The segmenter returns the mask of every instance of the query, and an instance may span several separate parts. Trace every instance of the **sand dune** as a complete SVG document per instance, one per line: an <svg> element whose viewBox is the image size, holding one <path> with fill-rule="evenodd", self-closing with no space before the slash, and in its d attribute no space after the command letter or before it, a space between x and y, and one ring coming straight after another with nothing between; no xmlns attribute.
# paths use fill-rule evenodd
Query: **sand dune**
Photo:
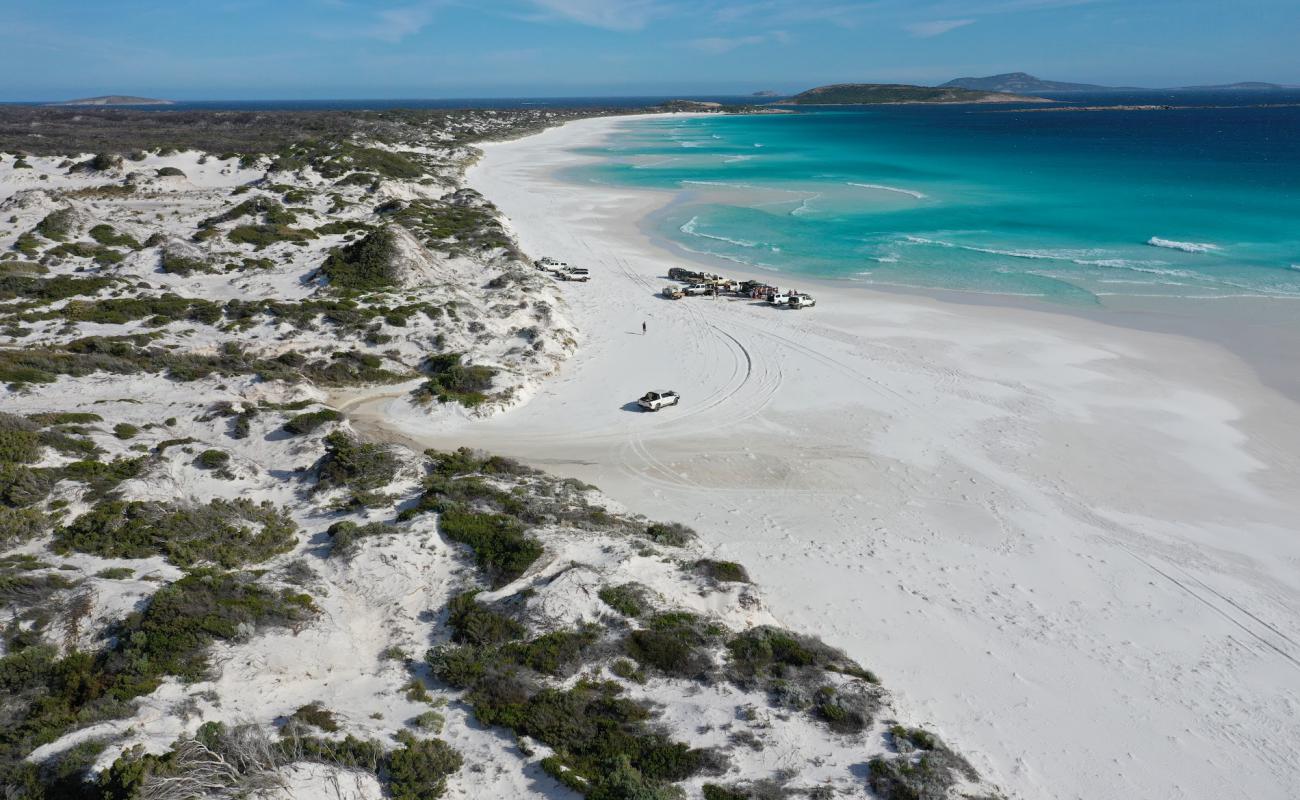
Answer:
<svg viewBox="0 0 1300 800"><path fill-rule="evenodd" d="M393 398L358 402L353 423L396 439L441 446L470 443L598 484L620 502L654 517L679 519L707 531L720 554L749 564L777 619L819 634L883 675L904 714L950 739L990 779L1025 798L1282 798L1300 784L1300 528L1300 414L1293 403L1265 387L1239 359L1206 343L1027 310L956 305L800 280L820 301L812 311L787 311L739 300L660 299L666 268L687 258L658 249L637 227L638 218L671 199L667 194L561 183L550 174L584 159L569 149L593 143L626 120L579 121L517 142L490 145L469 181L507 213L525 250L592 268L593 281L564 287L581 339L576 355L522 407L491 419L430 421ZM676 388L684 403L658 414L638 413L628 404L650 388Z"/></svg>

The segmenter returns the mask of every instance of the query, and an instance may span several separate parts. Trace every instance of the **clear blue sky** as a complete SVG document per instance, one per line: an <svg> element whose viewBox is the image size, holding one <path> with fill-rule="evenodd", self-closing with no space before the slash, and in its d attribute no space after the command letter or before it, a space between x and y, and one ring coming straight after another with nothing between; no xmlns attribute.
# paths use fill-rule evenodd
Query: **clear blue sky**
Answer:
<svg viewBox="0 0 1300 800"><path fill-rule="evenodd" d="M1153 86L1261 80L1300 85L1300 0L754 0L135 0L0 0L0 100L45 100L114 93L197 99L353 98L745 93L761 89L792 91L840 81L938 83L953 77L1021 70L1058 80Z"/></svg>

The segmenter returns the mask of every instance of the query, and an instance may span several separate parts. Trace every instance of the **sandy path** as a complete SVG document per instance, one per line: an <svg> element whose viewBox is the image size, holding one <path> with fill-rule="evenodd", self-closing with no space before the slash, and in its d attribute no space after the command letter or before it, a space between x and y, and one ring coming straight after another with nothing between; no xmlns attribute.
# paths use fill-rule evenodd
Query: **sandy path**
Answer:
<svg viewBox="0 0 1300 800"><path fill-rule="evenodd" d="M472 444L587 480L636 511L695 524L721 555L747 563L777 618L825 637L883 675L908 720L927 724L957 744L987 776L1024 798L1283 798L1300 788L1300 491L1300 412L1228 353L1203 343L1025 310L962 306L802 282L820 301L815 310L785 311L737 300L662 300L654 295L676 258L651 246L634 222L671 195L559 183L549 177L555 168L581 161L569 148L596 142L620 121L579 122L522 141L491 146L470 181L508 214L525 249L591 267L593 282L565 286L582 338L578 353L526 406L487 421L429 421L392 398L356 403L351 416L370 432L430 447ZM627 405L648 388L676 388L684 404L658 414L638 414Z"/></svg>

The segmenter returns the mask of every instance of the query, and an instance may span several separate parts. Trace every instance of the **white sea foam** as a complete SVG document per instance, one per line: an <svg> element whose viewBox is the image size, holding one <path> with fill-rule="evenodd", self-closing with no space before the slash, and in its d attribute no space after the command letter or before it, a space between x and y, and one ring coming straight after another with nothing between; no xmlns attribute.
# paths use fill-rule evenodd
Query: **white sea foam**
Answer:
<svg viewBox="0 0 1300 800"><path fill-rule="evenodd" d="M1009 250L966 245L914 236L906 236L904 241L914 244L929 245L999 256L1022 259L1066 262L1078 265L1130 271L1148 274L1189 279L1206 279L1206 277L1190 271L1168 267L1164 261L1133 260L1114 258L1086 258L1081 255L1097 251L1059 251Z"/></svg>
<svg viewBox="0 0 1300 800"><path fill-rule="evenodd" d="M1158 237L1152 237L1146 243L1151 246L1177 250L1190 253L1208 253L1221 250L1221 246L1210 243L1186 242L1166 239Z"/></svg>
<svg viewBox="0 0 1300 800"><path fill-rule="evenodd" d="M927 195L919 191L879 184L875 184L848 182L847 185L856 187L883 191L907 195L919 199L925 199Z"/></svg>
<svg viewBox="0 0 1300 800"><path fill-rule="evenodd" d="M724 158L724 163L733 163L745 161L755 158L753 155L732 155Z"/></svg>
<svg viewBox="0 0 1300 800"><path fill-rule="evenodd" d="M720 241L742 247L751 248L756 248L765 246L761 243L743 240L702 232L698 230L699 216L694 216L680 227L679 230L688 235Z"/></svg>

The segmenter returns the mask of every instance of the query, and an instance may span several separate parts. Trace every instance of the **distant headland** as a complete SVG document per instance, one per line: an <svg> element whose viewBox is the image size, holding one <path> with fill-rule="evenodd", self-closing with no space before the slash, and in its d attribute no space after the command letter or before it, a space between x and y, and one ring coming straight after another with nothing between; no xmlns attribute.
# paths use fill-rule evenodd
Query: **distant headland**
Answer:
<svg viewBox="0 0 1300 800"><path fill-rule="evenodd" d="M1125 86L1113 86L1045 80L1024 72L1012 72L981 77L960 77L940 85L936 88L959 88L982 91L1013 93L1122 92L1127 91L1152 91L1143 87ZM1292 88L1281 84L1262 82L1239 82L1239 83L1170 87L1161 90L1176 91L1268 91Z"/></svg>
<svg viewBox="0 0 1300 800"><path fill-rule="evenodd" d="M1001 92L983 91L952 87L929 87L901 84L834 84L811 89L796 95L782 103L805 105L852 105L996 103L1051 102L1042 98Z"/></svg>
<svg viewBox="0 0 1300 800"><path fill-rule="evenodd" d="M174 105L175 101L163 99L159 99L122 95L107 95L73 100L49 104L56 106L115 106Z"/></svg>

